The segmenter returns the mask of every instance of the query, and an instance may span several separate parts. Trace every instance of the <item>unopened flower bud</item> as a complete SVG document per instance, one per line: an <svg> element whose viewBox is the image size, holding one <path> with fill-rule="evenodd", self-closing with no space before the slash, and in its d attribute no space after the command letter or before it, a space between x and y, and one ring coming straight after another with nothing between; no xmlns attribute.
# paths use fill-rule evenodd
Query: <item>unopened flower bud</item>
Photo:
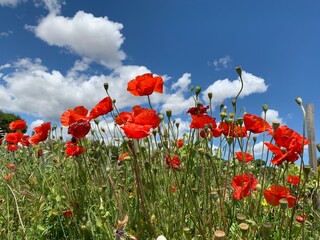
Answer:
<svg viewBox="0 0 320 240"><path fill-rule="evenodd" d="M239 212L236 216L238 221L241 222L245 220L246 218L246 216L244 214L240 213Z"/></svg>
<svg viewBox="0 0 320 240"><path fill-rule="evenodd" d="M162 121L164 119L164 115L160 113L161 114L158 114L159 119Z"/></svg>
<svg viewBox="0 0 320 240"><path fill-rule="evenodd" d="M177 129L178 128L179 128L180 123L178 122L175 124Z"/></svg>
<svg viewBox="0 0 320 240"><path fill-rule="evenodd" d="M199 95L201 91L201 87L199 86L198 85L195 89L196 96L198 96Z"/></svg>
<svg viewBox="0 0 320 240"><path fill-rule="evenodd" d="M253 140L254 144L255 144L257 140L257 136L253 136Z"/></svg>
<svg viewBox="0 0 320 240"><path fill-rule="evenodd" d="M166 115L169 119L172 115L172 110L167 110L166 113Z"/></svg>
<svg viewBox="0 0 320 240"><path fill-rule="evenodd" d="M295 100L297 104L301 106L302 104L302 98L298 97L295 99Z"/></svg>
<svg viewBox="0 0 320 240"><path fill-rule="evenodd" d="M280 122L276 121L272 123L272 125L274 132L277 130L280 125Z"/></svg>
<svg viewBox="0 0 320 240"><path fill-rule="evenodd" d="M220 112L225 106L222 102L220 105Z"/></svg>
<svg viewBox="0 0 320 240"><path fill-rule="evenodd" d="M209 100L213 99L212 98L212 93L210 92L209 91L208 96Z"/></svg>
<svg viewBox="0 0 320 240"><path fill-rule="evenodd" d="M224 231L220 230L216 230L214 234L214 239L217 240L215 239L220 239L221 240L226 239L226 233Z"/></svg>
<svg viewBox="0 0 320 240"><path fill-rule="evenodd" d="M94 123L98 125L99 124L99 120L100 119L96 118L94 119Z"/></svg>
<svg viewBox="0 0 320 240"><path fill-rule="evenodd" d="M226 140L229 145L231 145L233 142L233 138L231 137L227 137L227 139Z"/></svg>
<svg viewBox="0 0 320 240"><path fill-rule="evenodd" d="M288 200L284 198L282 198L279 200L281 209L285 210L286 209L288 208Z"/></svg>
<svg viewBox="0 0 320 240"><path fill-rule="evenodd" d="M236 102L236 98L232 99L232 105L235 106Z"/></svg>
<svg viewBox="0 0 320 240"><path fill-rule="evenodd" d="M268 109L268 105L267 104L263 104L262 107L263 111L266 112L267 112Z"/></svg>
<svg viewBox="0 0 320 240"><path fill-rule="evenodd" d="M104 88L107 93L108 91L108 87L109 87L108 83L104 83Z"/></svg>
<svg viewBox="0 0 320 240"><path fill-rule="evenodd" d="M101 127L101 131L105 133L105 128Z"/></svg>
<svg viewBox="0 0 320 240"><path fill-rule="evenodd" d="M236 71L239 77L243 76L242 75L242 70L241 66L237 66L239 67L236 67Z"/></svg>
<svg viewBox="0 0 320 240"><path fill-rule="evenodd" d="M225 112L221 112L220 115L221 118L223 119L227 117L227 113Z"/></svg>
<svg viewBox="0 0 320 240"><path fill-rule="evenodd" d="M229 124L233 122L233 119L232 118L228 118L224 121L228 124Z"/></svg>
<svg viewBox="0 0 320 240"><path fill-rule="evenodd" d="M237 124L241 126L242 125L244 121L243 118L238 118L236 121Z"/></svg>

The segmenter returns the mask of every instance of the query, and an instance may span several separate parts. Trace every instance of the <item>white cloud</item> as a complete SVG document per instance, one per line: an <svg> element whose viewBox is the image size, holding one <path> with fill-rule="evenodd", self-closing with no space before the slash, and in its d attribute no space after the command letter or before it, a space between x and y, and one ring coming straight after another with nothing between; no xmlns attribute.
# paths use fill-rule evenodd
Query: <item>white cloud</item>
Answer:
<svg viewBox="0 0 320 240"><path fill-rule="evenodd" d="M28 130L28 131L32 132L34 128L39 126L44 123L44 121L40 119L38 119L34 121L29 125Z"/></svg>
<svg viewBox="0 0 320 240"><path fill-rule="evenodd" d="M212 62L208 62L209 67L210 66L213 66L215 70L218 70L225 69L229 68L232 61L231 57L228 55L225 56L218 59L216 59L211 63Z"/></svg>
<svg viewBox="0 0 320 240"><path fill-rule="evenodd" d="M161 96L161 100L160 100L162 104L161 108L161 112L165 113L167 109L172 111L172 115L177 115L187 111L187 109L195 105L194 99L191 97L186 97L185 94L188 90L191 83L191 74L189 73L184 73L182 77L177 80L177 82L173 83L171 89L176 91L171 93L166 93L166 92Z"/></svg>
<svg viewBox="0 0 320 240"><path fill-rule="evenodd" d="M265 158L268 149L267 148L261 140L260 142L256 143L254 147L254 153L256 157L259 156L257 157L261 157L262 153L263 152L264 152L264 156Z"/></svg>
<svg viewBox="0 0 320 240"><path fill-rule="evenodd" d="M178 79L178 81L173 84L172 84L171 88L172 90L177 89L181 90L179 91L183 91L187 90L187 88L191 83L191 74L189 73L184 73L182 77Z"/></svg>
<svg viewBox="0 0 320 240"><path fill-rule="evenodd" d="M284 124L283 119L284 118L279 117L279 112L275 110L271 109L268 109L266 113L266 120L271 126L273 122L279 122L281 126L282 125ZM262 118L264 118L264 112L262 112L261 115Z"/></svg>
<svg viewBox="0 0 320 240"><path fill-rule="evenodd" d="M34 27L27 26L28 29L33 30L36 36L51 45L63 47L80 56L88 58L110 68L114 68L121 65L121 61L125 59L125 53L120 49L123 42L124 38L120 31L123 27L123 25L119 23L111 21L106 17L96 17L91 14L80 11L72 18L68 18L63 16L58 16L54 14L50 14L42 19L40 21L38 25Z"/></svg>
<svg viewBox="0 0 320 240"><path fill-rule="evenodd" d="M235 98L238 93L241 87L240 79L233 80L225 79L223 80L217 80L206 89L203 92L203 97L204 101L208 103L209 101L207 97L207 93L211 92L213 96L212 101L213 107L218 105L225 100L229 98ZM254 93L262 93L266 91L268 87L265 83L264 79L253 75L253 74L242 71L243 85L243 90L240 95L240 97L244 97Z"/></svg>
<svg viewBox="0 0 320 240"><path fill-rule="evenodd" d="M10 30L5 32L0 32L0 38L7 37L9 37L12 33L13 35L13 31Z"/></svg>
<svg viewBox="0 0 320 240"><path fill-rule="evenodd" d="M7 63L6 64L0 65L0 70L4 69L12 67L11 66L11 64Z"/></svg>
<svg viewBox="0 0 320 240"><path fill-rule="evenodd" d="M26 2L26 0L0 0L0 6L16 7L19 3Z"/></svg>
<svg viewBox="0 0 320 240"><path fill-rule="evenodd" d="M79 105L83 105L89 109L107 95L102 85L107 82L109 83L109 90L111 97L117 101L117 107L121 108L128 107L145 102L147 98L138 98L126 91L127 82L139 75L150 71L145 66L121 66L113 70L110 75L94 75L88 76L80 72L86 70L86 63L81 62L76 62L74 67L65 76L57 70L49 71L42 63L40 59L33 60L25 58L12 63L13 72L6 74L1 79L6 83L0 86L0 109L15 112L26 113L46 119L59 121L62 111L69 109Z"/></svg>

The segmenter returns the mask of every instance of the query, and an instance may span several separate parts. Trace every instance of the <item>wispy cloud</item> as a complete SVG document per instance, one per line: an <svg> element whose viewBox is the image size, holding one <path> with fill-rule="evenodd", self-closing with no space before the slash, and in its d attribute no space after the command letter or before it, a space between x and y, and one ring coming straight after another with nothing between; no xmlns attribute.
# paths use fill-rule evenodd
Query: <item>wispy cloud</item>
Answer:
<svg viewBox="0 0 320 240"><path fill-rule="evenodd" d="M208 64L209 66L213 66L215 70L219 70L226 69L232 66L231 65L232 60L230 56L228 55L225 56L218 59L216 59L211 62L209 60Z"/></svg>
<svg viewBox="0 0 320 240"><path fill-rule="evenodd" d="M5 32L0 32L0 38L9 37L12 33L13 35L13 31L10 30Z"/></svg>
<svg viewBox="0 0 320 240"><path fill-rule="evenodd" d="M0 0L0 6L16 7L19 3L26 2L26 0Z"/></svg>

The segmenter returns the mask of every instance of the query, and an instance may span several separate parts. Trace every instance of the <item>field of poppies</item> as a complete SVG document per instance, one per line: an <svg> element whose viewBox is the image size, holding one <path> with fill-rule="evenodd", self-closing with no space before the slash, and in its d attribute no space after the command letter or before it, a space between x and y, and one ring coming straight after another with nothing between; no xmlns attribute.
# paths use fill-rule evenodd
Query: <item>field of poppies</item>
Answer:
<svg viewBox="0 0 320 240"><path fill-rule="evenodd" d="M109 93L108 84L104 85L106 96L90 110L80 105L61 113L61 127L46 122L35 128L31 136L23 134L27 122L20 120L10 123L11 132L6 134L0 141L1 186L0 191L0 239L9 239L188 239L320 239L320 211L317 201L319 194L319 173L304 164L304 149L309 143L302 128L301 133L278 123L267 123L264 118L252 113L240 113L237 108L237 100L243 88L242 71L239 66L236 70L242 86L232 102L232 109L228 110L222 103L219 112L213 115L211 103L213 96L208 93L209 105L205 106L199 100L200 86L190 90L194 97L194 105L185 110L191 121L189 132L179 132L179 124L169 109L164 113L158 113L153 109L150 95L154 92L162 93L164 83L161 77L148 72L128 82L127 90L135 96L148 98L148 106L132 106L131 111L120 112L116 106L116 102ZM255 144L263 141L263 149L260 154L254 151ZM296 101L304 113L302 100L298 97ZM114 124L106 124L108 117L114 118ZM266 117L268 106L263 104L262 108ZM68 128L68 138L63 133L63 128Z"/></svg>

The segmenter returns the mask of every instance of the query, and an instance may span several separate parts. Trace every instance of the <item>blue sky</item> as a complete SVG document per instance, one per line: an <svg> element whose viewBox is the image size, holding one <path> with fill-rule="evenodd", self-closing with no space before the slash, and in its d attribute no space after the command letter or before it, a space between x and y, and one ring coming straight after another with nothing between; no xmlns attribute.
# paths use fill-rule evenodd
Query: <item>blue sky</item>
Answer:
<svg viewBox="0 0 320 240"><path fill-rule="evenodd" d="M300 95L305 103L315 103L316 123L320 121L318 107L319 97L320 29L320 2L315 0L297 1L258 1L166 0L158 1L142 0L132 1L126 0L109 1L7 0L0 0L0 42L1 46L0 63L0 109L17 113L27 119L28 123L33 125L41 120L50 121L58 121L62 111L80 105L90 108L106 95L101 84L109 81L111 94L117 101L118 107L123 108L145 103L146 99L134 97L126 92L126 83L135 76L147 72L152 72L165 78L165 95L155 94L151 98L158 111L163 112L167 109L172 109L176 119L188 125L184 112L192 103L190 86L200 85L204 93L212 91L215 107L222 102L229 106L239 87L235 67L241 65L245 73L246 84L243 94L238 103L238 109L245 107L247 112L261 116L261 105L267 103L270 109L268 117L270 121L277 119L297 131L302 133L302 114L294 99ZM205 93L201 99L206 104ZM218 107L215 113L218 118Z"/></svg>

